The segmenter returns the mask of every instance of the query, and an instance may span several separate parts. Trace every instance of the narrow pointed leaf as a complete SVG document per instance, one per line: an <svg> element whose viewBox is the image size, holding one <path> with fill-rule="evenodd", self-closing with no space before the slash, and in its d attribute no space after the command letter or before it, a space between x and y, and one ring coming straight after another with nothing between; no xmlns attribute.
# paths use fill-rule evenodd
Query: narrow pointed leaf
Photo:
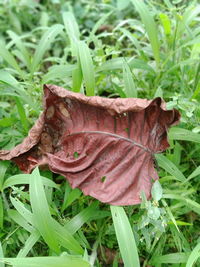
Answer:
<svg viewBox="0 0 200 267"><path fill-rule="evenodd" d="M43 57L45 53L49 48L52 42L53 42L57 35L61 33L63 29L63 26L59 24L56 24L51 27L45 32L37 46L31 65L31 72L32 74L39 69L39 64L41 64L42 60Z"/></svg>
<svg viewBox="0 0 200 267"><path fill-rule="evenodd" d="M85 42L81 41L79 42L78 43L78 48L79 56L82 72L85 85L86 89L86 95L89 96L93 96L95 93L95 77L94 68L91 55L88 47Z"/></svg>
<svg viewBox="0 0 200 267"><path fill-rule="evenodd" d="M128 219L123 207L111 206L111 212L117 238L121 254L124 264L125 267L139 267L140 263L137 248L131 226Z"/></svg>
<svg viewBox="0 0 200 267"><path fill-rule="evenodd" d="M166 157L164 155L159 154L155 155L155 156L159 166L161 167L176 178L178 180L182 182L184 182L186 179L182 172L177 168L175 164Z"/></svg>
<svg viewBox="0 0 200 267"><path fill-rule="evenodd" d="M143 0L131 0L133 4L138 12L141 18L144 25L145 25L145 29L148 35L151 45L153 52L157 65L158 67L160 60L160 46L158 37L158 33L157 26L151 14Z"/></svg>
<svg viewBox="0 0 200 267"><path fill-rule="evenodd" d="M31 207L33 212L33 216L34 224L35 225L47 244L48 244L50 248L56 252L59 252L59 249L57 237L54 230L53 224L53 220L50 213L48 205L43 186L39 171L36 167L32 174L32 177L30 181L30 197Z"/></svg>
<svg viewBox="0 0 200 267"><path fill-rule="evenodd" d="M6 263L10 265L13 265L17 267L28 267L26 266L33 267L59 267L64 267L68 266L73 267L89 267L89 265L87 262L80 258L75 256L68 255L66 256L62 256L54 257L56 256L36 257L29 257L23 258L21 257L17 258L1 258L0 261L2 263Z"/></svg>

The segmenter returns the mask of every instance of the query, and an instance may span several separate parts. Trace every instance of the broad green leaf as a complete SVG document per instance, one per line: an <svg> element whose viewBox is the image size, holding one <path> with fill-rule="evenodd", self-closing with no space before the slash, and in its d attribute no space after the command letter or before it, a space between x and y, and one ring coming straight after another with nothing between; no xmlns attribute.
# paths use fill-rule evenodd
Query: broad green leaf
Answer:
<svg viewBox="0 0 200 267"><path fill-rule="evenodd" d="M184 182L186 179L182 172L177 168L175 164L166 157L165 156L160 154L156 154L155 157L157 161L159 166L172 175L178 180L182 182Z"/></svg>
<svg viewBox="0 0 200 267"><path fill-rule="evenodd" d="M58 253L59 253L60 249L59 250L58 240L54 230L53 218L51 216L49 209L43 186L41 177L38 168L37 168L32 172L30 182L30 197L31 207L33 212L33 216L34 224L37 229L40 233L44 239L45 241L52 250Z"/></svg>
<svg viewBox="0 0 200 267"><path fill-rule="evenodd" d="M189 256L188 261L187 259L186 267L191 267L196 266L194 265L197 260L200 256L200 243L198 243Z"/></svg>
<svg viewBox="0 0 200 267"><path fill-rule="evenodd" d="M157 68L159 66L160 58L160 45L158 37L158 33L157 26L151 14L143 0L131 0L131 1L135 7L139 14L141 18L144 25L145 25L145 29L148 35L151 45L153 52L157 64Z"/></svg>
<svg viewBox="0 0 200 267"><path fill-rule="evenodd" d="M86 89L86 95L89 96L94 96L95 92L95 77L94 68L91 55L88 47L84 41L79 41L78 44L78 50L81 67L84 81Z"/></svg>
<svg viewBox="0 0 200 267"><path fill-rule="evenodd" d="M77 256L65 255L67 256L60 256L54 257L56 256L36 257L14 258L2 258L1 257L0 262L5 263L16 266L17 267L56 267L60 266L58 267L89 267L89 263L88 263L79 257Z"/></svg>
<svg viewBox="0 0 200 267"><path fill-rule="evenodd" d="M120 251L124 264L125 267L138 267L140 266L137 248L135 241L133 232L130 225L128 218L123 208L123 207L114 206L110 206L113 221L116 235L120 250Z"/></svg>
<svg viewBox="0 0 200 267"><path fill-rule="evenodd" d="M189 141L193 142L200 143L200 134L194 133L191 131L184 129L176 127L174 127L170 129L169 134L169 138L172 140L180 140Z"/></svg>
<svg viewBox="0 0 200 267"><path fill-rule="evenodd" d="M51 44L55 39L57 35L61 33L63 29L63 26L59 24L54 24L56 25L51 26L43 35L36 48L35 54L33 55L33 59L31 63L31 72L32 74L38 70L39 66L42 62L42 59L45 53L49 48Z"/></svg>
<svg viewBox="0 0 200 267"><path fill-rule="evenodd" d="M129 65L124 61L123 68L123 75L124 83L125 87L124 88L126 96L126 97L130 97L137 98L137 91L132 75Z"/></svg>

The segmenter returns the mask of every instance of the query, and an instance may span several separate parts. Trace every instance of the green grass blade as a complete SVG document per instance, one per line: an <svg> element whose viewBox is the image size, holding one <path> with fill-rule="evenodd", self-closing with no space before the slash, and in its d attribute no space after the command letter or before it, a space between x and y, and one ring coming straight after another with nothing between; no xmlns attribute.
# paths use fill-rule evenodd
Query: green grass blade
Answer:
<svg viewBox="0 0 200 267"><path fill-rule="evenodd" d="M0 191L4 190L3 189L3 185L5 177L5 174L7 169L9 165L8 162L4 161L0 161Z"/></svg>
<svg viewBox="0 0 200 267"><path fill-rule="evenodd" d="M162 201L163 205L165 208L167 212L169 217L175 226L178 232L180 232L176 221L171 211L171 210L164 199L160 200Z"/></svg>
<svg viewBox="0 0 200 267"><path fill-rule="evenodd" d="M54 230L53 220L50 213L49 208L45 194L42 182L38 168L37 168L32 172L31 177L32 175L30 182L30 197L31 207L33 212L34 224L46 242L52 250L58 253L59 253L59 249L57 237Z"/></svg>
<svg viewBox="0 0 200 267"><path fill-rule="evenodd" d="M169 254L155 257L153 261L151 262L157 266L159 264L168 264L166 263L171 264L169 263L173 264L177 263L178 264L187 262L188 256L190 254L186 253L171 253L173 254Z"/></svg>
<svg viewBox="0 0 200 267"><path fill-rule="evenodd" d="M200 143L200 134L196 133L194 133L191 131L184 129L176 127L174 127L170 129L169 134L169 138L172 140L178 140L189 141L193 142Z"/></svg>
<svg viewBox="0 0 200 267"><path fill-rule="evenodd" d="M49 83L49 81L55 81L55 79L64 79L69 76L71 76L73 71L77 69L77 66L75 65L55 65L43 76L42 83Z"/></svg>
<svg viewBox="0 0 200 267"><path fill-rule="evenodd" d="M0 242L0 259L4 257L3 251L1 243L1 240ZM0 267L5 267L5 264L4 263L0 261Z"/></svg>
<svg viewBox="0 0 200 267"><path fill-rule="evenodd" d="M83 224L87 222L95 213L96 209L98 205L98 202L93 202L90 206L86 208L79 213L69 221L66 223L64 227L72 234L73 234L79 230Z"/></svg>
<svg viewBox="0 0 200 267"><path fill-rule="evenodd" d="M137 91L132 75L129 65L125 62L124 61L123 68L123 76L125 88L124 87L125 91L126 97L130 97L137 98Z"/></svg>
<svg viewBox="0 0 200 267"><path fill-rule="evenodd" d="M199 204L195 201L192 200L176 194L163 194L163 198L169 199L173 199L180 200L182 202L192 210L198 214L200 215L200 204Z"/></svg>
<svg viewBox="0 0 200 267"><path fill-rule="evenodd" d="M40 63L41 65L42 59L45 53L49 48L51 44L55 39L57 35L61 33L63 29L63 26L59 24L57 24L52 26L43 34L43 35L40 41L37 46L31 65L31 74L38 70Z"/></svg>
<svg viewBox="0 0 200 267"><path fill-rule="evenodd" d="M7 179L6 180L3 185L3 190L14 185L26 184L30 184L30 181L32 177L31 174L19 174L12 176ZM51 180L45 177L41 177L43 185L51 187L58 189L59 189L59 186L57 185Z"/></svg>
<svg viewBox="0 0 200 267"><path fill-rule="evenodd" d="M98 72L103 71L109 71L116 70L124 68L122 67L125 59L130 68L140 69L142 70L146 70L149 72L154 73L154 72L153 68L149 66L146 62L138 59L134 59L129 57L122 58L124 57L117 57L119 58L114 58L109 60L105 62L95 70Z"/></svg>
<svg viewBox="0 0 200 267"><path fill-rule="evenodd" d="M135 36L129 31L127 29L123 28L120 27L119 29L124 35L125 36L130 39L130 40L136 48L136 52L140 54L142 50L142 47Z"/></svg>
<svg viewBox="0 0 200 267"><path fill-rule="evenodd" d="M10 199L12 204L22 217L29 223L33 225L33 221L34 221L33 215L24 205L21 201L16 198L14 198L10 196Z"/></svg>
<svg viewBox="0 0 200 267"><path fill-rule="evenodd" d="M188 182L190 180L199 175L200 175L200 166L198 166L188 177L186 181Z"/></svg>
<svg viewBox="0 0 200 267"><path fill-rule="evenodd" d="M74 253L83 255L84 253L84 251L80 245L75 239L69 231L62 226L55 220L53 220L53 223L54 231L62 247L63 247L74 252Z"/></svg>
<svg viewBox="0 0 200 267"><path fill-rule="evenodd" d="M77 69L73 70L72 75L72 87L74 92L80 92L83 78L83 76L81 66L79 58L77 64Z"/></svg>
<svg viewBox="0 0 200 267"><path fill-rule="evenodd" d="M11 39L12 39L11 43L14 43L21 53L23 57L23 61L27 68L30 70L30 56L29 52L22 41L20 36L19 36L14 32L10 30L7 31L7 32Z"/></svg>
<svg viewBox="0 0 200 267"><path fill-rule="evenodd" d="M3 229L4 215L4 209L3 211L4 207L3 209L3 203L1 195L0 196L0 229Z"/></svg>
<svg viewBox="0 0 200 267"><path fill-rule="evenodd" d="M28 238L25 243L23 248L21 249L17 255L18 259L20 257L26 257L29 252L33 247L37 241L38 241L40 237L40 233L36 230L34 230Z"/></svg>
<svg viewBox="0 0 200 267"><path fill-rule="evenodd" d="M6 44L1 41L0 42L0 56L11 66L23 77L23 74L19 65L11 53L6 49L5 45Z"/></svg>
<svg viewBox="0 0 200 267"><path fill-rule="evenodd" d="M21 124L23 128L25 133L27 134L28 132L29 124L25 111L24 106L23 106L19 97L16 97L14 98L15 100L18 112L20 118Z"/></svg>
<svg viewBox="0 0 200 267"><path fill-rule="evenodd" d="M65 28L66 31L70 40L72 50L72 54L73 56L77 56L77 50L76 43L79 39L80 41L80 33L79 28L73 13L69 11L67 12L63 12L62 15L63 20Z"/></svg>
<svg viewBox="0 0 200 267"><path fill-rule="evenodd" d="M80 38L80 33L79 28L73 13L69 11L67 12L63 12L62 15L63 20L65 27L66 30L69 37L69 38L73 38L75 40L79 40Z"/></svg>
<svg viewBox="0 0 200 267"><path fill-rule="evenodd" d="M158 37L158 33L157 26L146 5L144 2L145 1L137 0L131 0L131 1L140 15L141 18L144 25L150 41L153 52L157 64L157 68L159 66L160 58L160 45Z"/></svg>
<svg viewBox="0 0 200 267"><path fill-rule="evenodd" d="M89 96L94 96L95 92L95 77L94 68L91 55L88 47L84 41L79 41L78 44L78 50L81 67L84 81L86 89L86 95Z"/></svg>
<svg viewBox="0 0 200 267"><path fill-rule="evenodd" d="M197 260L200 256L200 243L198 243L189 256L188 261L187 259L186 267L191 267L196 266L194 265Z"/></svg>
<svg viewBox="0 0 200 267"><path fill-rule="evenodd" d="M60 245L67 249L79 254L83 254L84 252L80 245L79 244L72 235L74 233L72 233L58 223L56 220L52 219L52 225L54 233ZM16 209L17 211L13 210L11 215L14 220L25 229L30 232L33 232L33 227L30 225L32 225L38 229L37 222L35 222L33 214L26 208L22 202L18 200L11 197L10 198L13 205Z"/></svg>
<svg viewBox="0 0 200 267"><path fill-rule="evenodd" d="M9 217L15 222L21 226L22 228L31 233L34 229L24 218L19 212L13 209L9 209L7 212Z"/></svg>
<svg viewBox="0 0 200 267"><path fill-rule="evenodd" d="M88 39L92 38L90 39L92 39L96 32L100 27L113 12L112 10L111 12L107 13L100 18L95 24L92 29L92 30Z"/></svg>
<svg viewBox="0 0 200 267"><path fill-rule="evenodd" d="M0 259L0 263L4 263L18 267L59 267L89 267L89 263L80 258L75 256L68 255L66 256L62 256L54 257L56 256L36 257L14 258L4 258Z"/></svg>
<svg viewBox="0 0 200 267"><path fill-rule="evenodd" d="M182 172L177 168L175 164L166 157L165 156L160 154L156 154L155 157L157 161L159 166L176 178L178 180L182 182L186 181L186 179Z"/></svg>
<svg viewBox="0 0 200 267"><path fill-rule="evenodd" d="M3 92L3 90L1 90L1 96L6 95L15 96L19 96L24 102L29 104L33 109L36 107L34 102L33 99L28 94L21 83L16 80L15 77L8 72L4 70L0 70L0 83L1 83L6 87L4 88L8 89Z"/></svg>
<svg viewBox="0 0 200 267"><path fill-rule="evenodd" d="M115 231L121 254L124 264L125 267L139 267L140 265L137 249L133 233L127 216L123 208L124 207L112 206L110 207L115 230Z"/></svg>
<svg viewBox="0 0 200 267"><path fill-rule="evenodd" d="M82 193L78 188L76 188L72 190L67 196L64 200L61 210L62 212L77 199L79 198Z"/></svg>

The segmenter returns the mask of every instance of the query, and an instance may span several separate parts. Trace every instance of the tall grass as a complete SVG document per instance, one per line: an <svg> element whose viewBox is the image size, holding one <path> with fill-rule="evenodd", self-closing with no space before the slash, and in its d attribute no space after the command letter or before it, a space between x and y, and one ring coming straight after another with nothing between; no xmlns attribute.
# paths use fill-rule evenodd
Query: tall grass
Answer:
<svg viewBox="0 0 200 267"><path fill-rule="evenodd" d="M14 164L0 161L0 266L7 264L15 266L50 266L114 266L121 266L122 260L125 266L163 266L186 267L199 266L199 216L200 212L199 193L200 162L199 158L200 142L200 121L199 94L200 88L198 63L200 50L199 23L200 8L197 1L143 1L135 0L114 2L110 1L74 1L72 5L63 1L59 2L52 1L45 4L36 1L20 4L14 1L0 3L0 64L0 149L9 149L17 144L24 138L41 111L42 83L53 83L73 91L84 93L89 96L98 95L110 97L130 97L151 98L161 95L167 102L167 108L178 108L182 114L181 123L169 131L170 147L164 155L156 155L156 160L159 167L160 184L154 184L152 193L153 199L148 202L143 195L141 205L126 207L110 207L82 194L78 189L72 190L63 177L55 175L48 171L34 170L32 174L21 174Z"/></svg>

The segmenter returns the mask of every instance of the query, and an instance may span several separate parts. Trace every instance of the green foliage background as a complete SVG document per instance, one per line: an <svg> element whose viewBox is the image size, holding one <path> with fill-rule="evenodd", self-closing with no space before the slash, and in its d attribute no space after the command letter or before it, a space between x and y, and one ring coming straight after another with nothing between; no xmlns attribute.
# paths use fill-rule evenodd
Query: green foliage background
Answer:
<svg viewBox="0 0 200 267"><path fill-rule="evenodd" d="M110 207L82 194L78 189L72 190L63 177L36 169L32 174L21 174L15 165L9 162L0 162L0 267L7 266L7 263L14 266L124 266L186 267L199 266L198 258L200 254L200 203L199 181L200 175L200 109L199 105L200 95L200 65L199 61L200 47L200 6L198 1L170 0L147 1L137 0L100 0L96 1L80 0L69 1L55 0L40 1L22 0L0 0L0 149L10 149L22 141L42 110L42 84L49 83L59 85L75 92L82 92L89 96L96 95L111 97L137 97L150 99L159 96L164 98L167 103L167 108L177 108L182 114L181 123L169 131L170 148L163 155L156 155L159 171L160 180L153 185L151 201L147 201L144 195L142 205L124 207Z"/></svg>

